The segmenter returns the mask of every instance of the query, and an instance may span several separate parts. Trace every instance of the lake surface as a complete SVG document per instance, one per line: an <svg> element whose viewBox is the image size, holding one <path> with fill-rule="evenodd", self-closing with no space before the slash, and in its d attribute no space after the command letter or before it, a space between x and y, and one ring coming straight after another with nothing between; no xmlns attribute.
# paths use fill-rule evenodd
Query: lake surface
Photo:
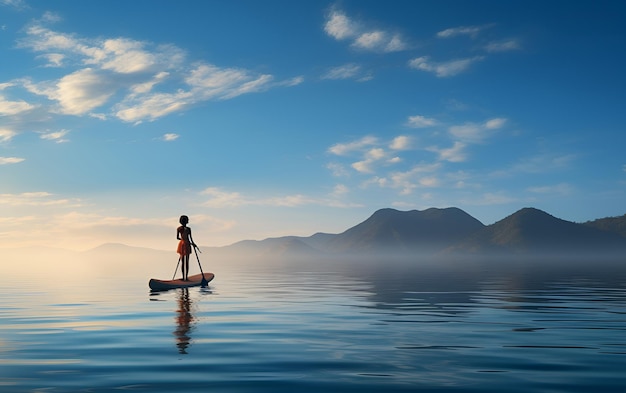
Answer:
<svg viewBox="0 0 626 393"><path fill-rule="evenodd" d="M389 268L382 260L379 266L341 268L302 266L292 268L206 265L204 269L217 275L209 287L151 293L147 287L149 265L127 272L121 268L109 273L82 267L64 267L79 273L66 279L62 267L49 267L44 277L0 270L0 392L351 392L622 392L626 384L626 275L621 270L570 274L519 270L497 273L472 267L439 269L414 267ZM173 274L173 264L161 268L163 279Z"/></svg>

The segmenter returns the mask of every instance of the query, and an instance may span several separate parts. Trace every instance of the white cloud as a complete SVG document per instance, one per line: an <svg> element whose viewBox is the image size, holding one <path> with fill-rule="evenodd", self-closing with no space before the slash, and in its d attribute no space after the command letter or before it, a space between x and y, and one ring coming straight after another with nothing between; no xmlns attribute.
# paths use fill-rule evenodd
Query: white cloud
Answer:
<svg viewBox="0 0 626 393"><path fill-rule="evenodd" d="M457 75L467 70L472 64L483 60L484 56L475 56L471 58L453 60L445 62L432 62L428 56L424 56L416 58L409 61L409 66L412 68L423 71L435 73L437 77L449 77Z"/></svg>
<svg viewBox="0 0 626 393"><path fill-rule="evenodd" d="M351 167L357 171L357 172L364 173L373 173L373 168L372 170L371 164L374 162L371 160L362 160L364 161L359 161L352 164Z"/></svg>
<svg viewBox="0 0 626 393"><path fill-rule="evenodd" d="M327 15L327 20L324 27L324 31L329 35L333 37L338 40L341 40L353 37L357 34L358 26L349 18L342 12L337 10L333 10Z"/></svg>
<svg viewBox="0 0 626 393"><path fill-rule="evenodd" d="M201 64L192 70L185 81L199 96L205 99L216 98L231 98L246 92L257 91L266 83L270 81L267 79L272 77L268 75L257 76L252 74L247 70L234 68L222 68L209 64Z"/></svg>
<svg viewBox="0 0 626 393"><path fill-rule="evenodd" d="M480 32L492 26L490 23L489 25L473 26L463 26L451 28L446 29L437 33L437 37L442 38L450 38L458 36L465 35L475 38Z"/></svg>
<svg viewBox="0 0 626 393"><path fill-rule="evenodd" d="M55 206L62 205L66 206L75 205L80 201L76 199L60 198L55 198L53 194L46 192L24 192L26 193L12 194L0 194L0 205L17 206Z"/></svg>
<svg viewBox="0 0 626 393"><path fill-rule="evenodd" d="M333 145L327 150L331 153L338 156L358 156L358 160L349 164L349 167L362 174L371 174L378 170L379 167L385 167L403 162L402 158L396 155L398 151L406 150L410 148L411 142L411 138L406 136L399 136L389 141L384 142L375 137L367 136L360 139L347 143ZM334 176L347 176L350 174L342 164L332 163L326 166L332 172Z"/></svg>
<svg viewBox="0 0 626 393"><path fill-rule="evenodd" d="M122 121L138 123L145 119L154 120L158 118L181 110L193 102L191 93L184 91L180 91L176 93L157 93L127 100L117 105L115 115Z"/></svg>
<svg viewBox="0 0 626 393"><path fill-rule="evenodd" d="M374 137L370 136L366 136L353 142L342 144L336 144L329 148L328 151L336 155L345 155L351 152L355 151L359 151L366 147L374 145L378 143L378 139Z"/></svg>
<svg viewBox="0 0 626 393"><path fill-rule="evenodd" d="M16 134L16 132L12 130L4 128L0 128L0 143L9 142Z"/></svg>
<svg viewBox="0 0 626 393"><path fill-rule="evenodd" d="M55 141L57 143L62 143L67 142L69 141L63 137L70 131L66 130L60 130L62 131L44 133L39 137L42 139Z"/></svg>
<svg viewBox="0 0 626 393"><path fill-rule="evenodd" d="M441 165L440 163L436 163L432 164L424 164L416 165L408 171L400 172L395 172L390 175L388 180L381 181L379 178L378 185L382 187L390 187L396 189L401 189L400 194L405 195L411 194L413 190L419 187L436 187L440 185L440 181L438 179L433 173L440 169Z"/></svg>
<svg viewBox="0 0 626 393"><path fill-rule="evenodd" d="M338 80L343 79L350 79L356 77L361 71L361 65L350 63L352 64L348 64L332 68L325 73L322 77L322 79Z"/></svg>
<svg viewBox="0 0 626 393"><path fill-rule="evenodd" d="M521 45L517 40L511 39L512 40L498 41L491 42L485 46L485 50L492 53L499 52L505 52L510 51L517 50L521 49Z"/></svg>
<svg viewBox="0 0 626 393"><path fill-rule="evenodd" d="M449 129L450 134L463 141L467 142L478 143L493 135L497 130L503 127L507 120L503 118L493 118L481 124L471 123L467 123L463 125L451 126Z"/></svg>
<svg viewBox="0 0 626 393"><path fill-rule="evenodd" d="M503 118L496 118L488 120L484 123L484 127L487 129L493 130L494 129L498 129L504 126L504 125L507 121L507 119Z"/></svg>
<svg viewBox="0 0 626 393"><path fill-rule="evenodd" d="M464 142L455 141L452 147L445 149L440 149L436 147L431 147L426 150L428 150L437 153L439 156L439 160L453 162L462 162L467 159L467 155L465 151L467 146Z"/></svg>
<svg viewBox="0 0 626 393"><path fill-rule="evenodd" d="M352 45L357 48L374 51L393 52L405 50L407 46L399 35L390 36L390 34L383 31L371 31L359 35L354 41Z"/></svg>
<svg viewBox="0 0 626 393"><path fill-rule="evenodd" d="M14 164L22 162L26 159L23 158L15 157L0 157L0 165Z"/></svg>
<svg viewBox="0 0 626 393"><path fill-rule="evenodd" d="M65 55L57 53L48 53L50 54L46 54L39 56L39 58L43 58L47 60L48 64L47 63L46 67L61 67L66 57Z"/></svg>
<svg viewBox="0 0 626 393"><path fill-rule="evenodd" d="M110 78L95 70L86 68L65 76L58 81L53 83L46 83L36 84L26 81L24 86L32 93L45 96L59 103L61 112L65 114L76 115L82 115L92 110L105 104L114 93L117 88Z"/></svg>
<svg viewBox="0 0 626 393"><path fill-rule="evenodd" d="M298 76L284 81L276 85L278 85L287 87L291 87L299 85L303 83L305 79L303 76Z"/></svg>
<svg viewBox="0 0 626 393"><path fill-rule="evenodd" d="M410 148L411 144L411 138L407 136L402 135L394 138L392 142L389 147L393 150L405 150Z"/></svg>
<svg viewBox="0 0 626 393"><path fill-rule="evenodd" d="M163 135L161 139L168 142L170 141L174 141L180 137L180 135L175 133L167 133Z"/></svg>
<svg viewBox="0 0 626 393"><path fill-rule="evenodd" d="M162 71L153 76L153 78L147 81L138 83L130 87L131 94L144 94L148 93L158 84L162 82L167 79L170 74L169 72Z"/></svg>
<svg viewBox="0 0 626 393"><path fill-rule="evenodd" d="M374 149L370 149L366 154L366 158L373 160L378 160L383 159L386 155L385 151L381 148L372 148Z"/></svg>
<svg viewBox="0 0 626 393"><path fill-rule="evenodd" d="M265 197L248 197L238 192L229 192L217 187L210 187L201 192L201 195L210 197L209 199L202 203L202 206L214 208L225 208L247 206L295 207L306 205L317 205L338 207L356 206L354 205L341 202L335 198L347 193L347 189L340 185L335 187L330 197L321 197L323 198L312 197L300 194Z"/></svg>
<svg viewBox="0 0 626 393"><path fill-rule="evenodd" d="M431 118L429 118L419 115L415 115L417 116L410 116L408 119L407 124L409 127L416 128L424 128L433 126L437 124L438 123L435 119Z"/></svg>
<svg viewBox="0 0 626 393"><path fill-rule="evenodd" d="M0 94L0 116L11 116L19 114L30 110L34 108L34 106L22 100L18 101L10 101L6 99Z"/></svg>
<svg viewBox="0 0 626 393"><path fill-rule="evenodd" d="M379 52L394 52L406 50L408 46L400 34L378 29L372 29L368 28L361 22L356 22L350 18L343 12L334 8L327 16L327 20L324 26L324 31L330 36L338 40L352 40L351 46L358 49Z"/></svg>
<svg viewBox="0 0 626 393"><path fill-rule="evenodd" d="M0 0L0 4L17 8L17 9L21 9L29 7L28 6L25 0L2 0L1 2Z"/></svg>
<svg viewBox="0 0 626 393"><path fill-rule="evenodd" d="M101 64L102 69L109 69L119 73L125 74L146 71L152 68L157 62L156 55L143 50L144 44L137 41L126 39L109 39L104 41L102 48L103 53L94 58L94 62Z"/></svg>
<svg viewBox="0 0 626 393"><path fill-rule="evenodd" d="M220 67L203 62L190 65L185 63L186 57L184 51L172 45L161 45L124 38L104 39L89 39L53 31L39 23L27 29L27 36L19 42L20 46L42 53L39 57L47 60L51 66L80 67L55 81L24 82L24 86L32 93L45 96L59 104L61 113L72 115L85 115L106 104L111 104L111 111L122 121L137 123L147 120L151 121L178 111L182 111L197 103L212 100L227 100L241 95L265 91L271 88L296 86L305 80L301 76L282 81L275 82L272 75L255 73L245 69L230 67ZM27 108L22 102L18 108L22 110ZM11 110L17 110L16 103L12 103Z"/></svg>

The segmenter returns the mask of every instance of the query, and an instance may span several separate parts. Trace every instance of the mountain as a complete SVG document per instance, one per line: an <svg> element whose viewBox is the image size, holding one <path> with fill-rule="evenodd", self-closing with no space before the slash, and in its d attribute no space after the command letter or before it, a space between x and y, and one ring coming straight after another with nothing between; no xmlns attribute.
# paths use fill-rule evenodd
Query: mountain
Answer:
<svg viewBox="0 0 626 393"><path fill-rule="evenodd" d="M625 238L626 238L626 214L619 217L609 217L587 222L582 225L590 227L596 228L604 231L616 233Z"/></svg>
<svg viewBox="0 0 626 393"><path fill-rule="evenodd" d="M402 211L388 208L379 210L363 222L339 234L317 233L309 237L286 236L258 241L248 240L238 242L225 248L230 252L241 255L248 254L263 257L296 256L303 257L338 254L389 253L434 253L444 249L484 227L482 223L460 209L455 208Z"/></svg>
<svg viewBox="0 0 626 393"><path fill-rule="evenodd" d="M452 207L443 209L433 208L422 210L400 211L388 208L378 210L364 221L339 234L317 233L309 237L289 236L257 240L244 240L225 247L201 247L207 258L216 258L231 261L238 259L247 260L254 258L269 259L320 258L353 255L361 257L365 255L429 255L433 256L476 255L495 253L506 255L554 254L607 255L611 253L620 257L626 255L626 216L599 219L584 223L576 223L560 219L536 208L524 208L493 224L486 226L461 209ZM105 244L94 249L77 254L113 263L130 263L142 257L156 261L176 259L177 255L173 252L148 249L117 244ZM50 250L44 250L41 254L50 255Z"/></svg>
<svg viewBox="0 0 626 393"><path fill-rule="evenodd" d="M482 223L465 212L457 208L448 208L442 209L432 208L422 211L415 210L409 211L400 211L388 208L379 210L363 222L337 235L332 236L318 234L304 240L317 247L323 246L328 252L351 253L405 253L409 252L432 253L442 250L484 227Z"/></svg>
<svg viewBox="0 0 626 393"><path fill-rule="evenodd" d="M621 252L626 251L626 240L615 233L601 230L593 226L580 224L560 219L540 210L533 208L524 208L503 219L482 229L448 250L453 252L474 253L482 253L495 252L524 254L529 253L564 253L568 254L586 252L602 253Z"/></svg>
<svg viewBox="0 0 626 393"><path fill-rule="evenodd" d="M320 253L321 250L313 247L309 245L299 237L293 236L285 236L287 237L271 238L259 241L249 240L241 241L227 247L227 250L233 252L241 254L252 253L258 256L276 257L289 255L292 256L312 256Z"/></svg>

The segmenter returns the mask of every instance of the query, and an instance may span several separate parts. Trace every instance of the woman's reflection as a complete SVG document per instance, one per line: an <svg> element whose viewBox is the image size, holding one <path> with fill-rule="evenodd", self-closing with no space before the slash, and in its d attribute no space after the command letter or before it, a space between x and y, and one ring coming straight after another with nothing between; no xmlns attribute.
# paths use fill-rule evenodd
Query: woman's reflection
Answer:
<svg viewBox="0 0 626 393"><path fill-rule="evenodd" d="M188 288L181 288L177 298L178 306L176 317L177 326L174 332L176 339L178 349L180 354L187 354L187 349L190 345L191 340L190 333L194 327L195 318L191 311L192 305L192 301L190 300Z"/></svg>

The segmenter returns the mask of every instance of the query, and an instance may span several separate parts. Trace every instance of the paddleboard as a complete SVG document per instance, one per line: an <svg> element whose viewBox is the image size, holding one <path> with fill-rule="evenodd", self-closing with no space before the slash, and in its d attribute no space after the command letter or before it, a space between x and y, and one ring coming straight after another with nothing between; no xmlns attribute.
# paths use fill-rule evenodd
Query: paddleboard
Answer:
<svg viewBox="0 0 626 393"><path fill-rule="evenodd" d="M200 286L202 282L202 274L198 274L191 276L189 276L187 281L183 281L182 279L168 280L161 280L152 278L149 282L149 287L153 290L165 290L179 288L186 288L191 287ZM214 278L214 273L204 273L204 277L208 283Z"/></svg>

